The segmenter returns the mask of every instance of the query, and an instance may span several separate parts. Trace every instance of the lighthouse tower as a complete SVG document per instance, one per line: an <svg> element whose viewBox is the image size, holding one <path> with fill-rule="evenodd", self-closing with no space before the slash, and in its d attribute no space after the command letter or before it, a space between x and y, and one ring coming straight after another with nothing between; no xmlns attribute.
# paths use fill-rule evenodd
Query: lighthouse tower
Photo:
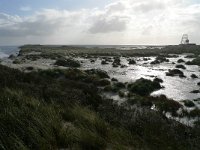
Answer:
<svg viewBox="0 0 200 150"><path fill-rule="evenodd" d="M194 43L190 43L189 39L188 34L183 34L183 36L182 36L180 45L197 45Z"/></svg>
<svg viewBox="0 0 200 150"><path fill-rule="evenodd" d="M188 34L183 34L181 41L180 45L181 44L188 45L189 43L189 41Z"/></svg>

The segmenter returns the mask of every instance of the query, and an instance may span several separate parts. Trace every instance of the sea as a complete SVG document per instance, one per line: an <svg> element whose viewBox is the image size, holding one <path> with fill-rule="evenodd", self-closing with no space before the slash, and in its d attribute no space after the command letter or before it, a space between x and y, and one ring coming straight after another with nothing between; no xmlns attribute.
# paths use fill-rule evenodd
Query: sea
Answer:
<svg viewBox="0 0 200 150"><path fill-rule="evenodd" d="M16 55L18 54L19 50L19 46L0 46L0 59L6 58L10 56L11 54Z"/></svg>

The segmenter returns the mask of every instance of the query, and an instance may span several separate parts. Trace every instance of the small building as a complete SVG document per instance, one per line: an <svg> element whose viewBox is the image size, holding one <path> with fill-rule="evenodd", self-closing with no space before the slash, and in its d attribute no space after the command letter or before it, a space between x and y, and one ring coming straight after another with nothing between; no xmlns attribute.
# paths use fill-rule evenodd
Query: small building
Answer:
<svg viewBox="0 0 200 150"><path fill-rule="evenodd" d="M183 34L182 38L181 39L181 43L178 45L184 45L182 46L189 45L196 45L196 43L190 43L189 39L188 34Z"/></svg>

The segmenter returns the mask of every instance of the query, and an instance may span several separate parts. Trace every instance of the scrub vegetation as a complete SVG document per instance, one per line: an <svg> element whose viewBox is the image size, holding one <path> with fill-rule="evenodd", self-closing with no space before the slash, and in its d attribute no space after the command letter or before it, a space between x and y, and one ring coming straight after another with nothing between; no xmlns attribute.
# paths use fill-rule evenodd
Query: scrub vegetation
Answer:
<svg viewBox="0 0 200 150"><path fill-rule="evenodd" d="M107 72L99 69L94 69L84 70L78 69L82 63L73 58L79 57L89 59L92 64L100 57L102 65L110 64L117 69L125 67L121 56L126 57L128 64L134 66L139 60L129 58L129 56L145 56L146 61L150 61L146 57L151 56L157 56L153 64L169 62L169 53L180 54L190 50L196 55L200 54L196 47L191 46L187 49L180 47L169 46L162 49L126 50L106 49L94 48L86 48L67 46L60 46L56 47L37 45L27 45L22 47L17 57L13 58L13 62L16 66L28 60L35 61L39 59L47 59L54 60L51 65L53 69L41 70L31 66L25 66L30 71L26 72L0 65L0 149L4 150L39 149L50 150L48 149L101 150L112 149L127 150L131 149L152 150L158 149L167 150L200 150L200 124L198 119L193 126L188 126L179 122L174 119L176 117L200 118L200 110L196 106L196 102L188 100L182 102L185 106L178 102L168 98L164 95L153 97L151 93L162 88L163 80L157 77L151 80L142 78L130 83L124 83L115 78L110 78ZM183 71L176 69L167 71L166 75L184 77ZM115 94L122 99L127 100L119 103L103 95L106 94ZM185 107L192 109L191 111L183 111L179 114L179 110ZM170 114L172 118L166 118L167 114ZM179 61L180 64L185 61ZM180 66L176 68L184 68Z"/></svg>
<svg viewBox="0 0 200 150"><path fill-rule="evenodd" d="M0 65L0 108L0 149L62 149L62 148L77 149L135 149L199 149L199 139L199 124L193 127L189 127L172 120L168 119L161 113L152 110L144 106L132 107L126 103L119 105L109 99L102 98L99 94L94 82L89 82L103 79L108 77L105 72L98 70L94 70L82 71L77 69L55 70L50 70L26 73ZM171 107L165 106L158 100L163 98L146 97L145 99L156 102L160 110L165 111ZM138 96L136 99L141 102L143 97ZM150 82L143 79L139 82ZM156 82L156 89L160 85ZM117 86L122 87L123 83ZM141 84L136 81L136 85ZM191 114L197 114L196 111Z"/></svg>

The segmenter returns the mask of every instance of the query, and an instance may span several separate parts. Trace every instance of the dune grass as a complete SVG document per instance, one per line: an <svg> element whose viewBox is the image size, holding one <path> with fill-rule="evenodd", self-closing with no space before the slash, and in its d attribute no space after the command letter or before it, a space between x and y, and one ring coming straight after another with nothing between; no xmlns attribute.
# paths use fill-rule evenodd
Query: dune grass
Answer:
<svg viewBox="0 0 200 150"><path fill-rule="evenodd" d="M87 150L118 149L160 149L164 150L175 149L179 150L196 149L200 149L199 140L198 124L192 128L181 124L175 121L167 119L163 114L142 106L134 107L125 103L121 105L116 104L113 100L105 99L100 96L98 89L93 82L88 83L86 79L96 76L98 79L107 78L106 74L93 71L85 72L77 69L57 70L50 70L26 73L0 65L0 121L0 149L6 150L19 149L83 149Z"/></svg>

